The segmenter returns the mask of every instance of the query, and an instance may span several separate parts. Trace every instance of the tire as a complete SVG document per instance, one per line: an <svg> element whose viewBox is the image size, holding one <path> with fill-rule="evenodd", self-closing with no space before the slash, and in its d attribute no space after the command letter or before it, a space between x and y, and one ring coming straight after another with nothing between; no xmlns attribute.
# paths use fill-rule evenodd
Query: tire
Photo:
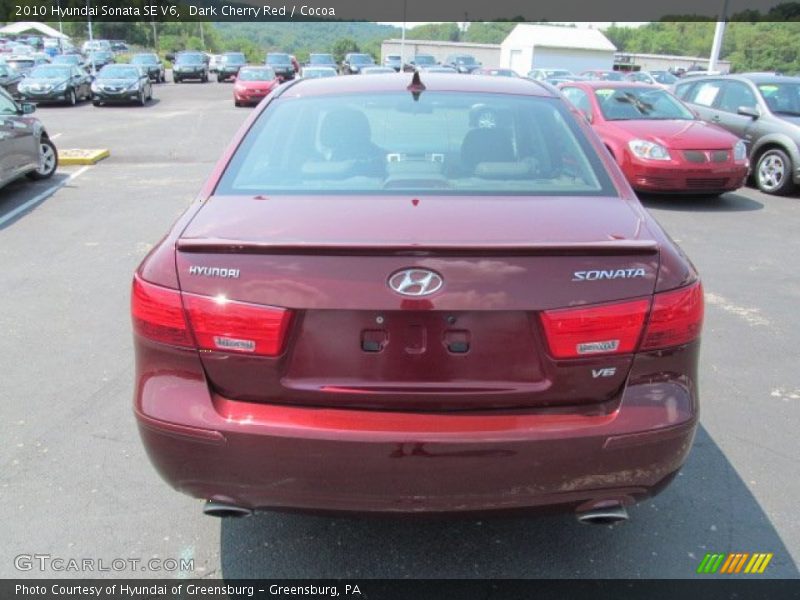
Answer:
<svg viewBox="0 0 800 600"><path fill-rule="evenodd" d="M75 106L77 103L77 97L74 89L70 89L67 94L66 103L69 106Z"/></svg>
<svg viewBox="0 0 800 600"><path fill-rule="evenodd" d="M101 102L99 100L93 99L92 102L93 106L97 107L101 106Z"/></svg>
<svg viewBox="0 0 800 600"><path fill-rule="evenodd" d="M204 74L201 79L201 83L207 83L209 80L208 74Z"/></svg>
<svg viewBox="0 0 800 600"><path fill-rule="evenodd" d="M767 194L780 195L786 195L792 192L795 186L792 180L793 167L791 159L784 150L777 148L772 148L765 151L759 158L754 171L755 182L759 190Z"/></svg>
<svg viewBox="0 0 800 600"><path fill-rule="evenodd" d="M147 100L144 90L140 90L139 94L138 103L142 107L146 106Z"/></svg>
<svg viewBox="0 0 800 600"><path fill-rule="evenodd" d="M56 171L58 163L58 154L55 145L47 138L43 137L40 141L40 165L37 169L28 174L29 178L36 180L42 180L50 178Z"/></svg>
<svg viewBox="0 0 800 600"><path fill-rule="evenodd" d="M242 103L240 101L236 100L234 102L235 107L241 107L242 105Z"/></svg>
<svg viewBox="0 0 800 600"><path fill-rule="evenodd" d="M179 84L181 80L180 79L180 78L173 76L173 80L175 84Z"/></svg>

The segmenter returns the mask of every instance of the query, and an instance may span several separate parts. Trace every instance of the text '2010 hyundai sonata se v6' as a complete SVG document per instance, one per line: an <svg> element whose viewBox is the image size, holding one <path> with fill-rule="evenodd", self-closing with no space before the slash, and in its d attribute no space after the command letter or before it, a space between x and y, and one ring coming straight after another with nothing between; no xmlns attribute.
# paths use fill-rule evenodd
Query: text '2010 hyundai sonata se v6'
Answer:
<svg viewBox="0 0 800 600"><path fill-rule="evenodd" d="M661 490L676 475L690 450L698 418L697 366L703 307L702 287L692 264L641 206L621 172L581 117L551 89L526 79L399 74L376 78L338 78L297 81L277 88L247 120L191 207L140 265L133 282L132 311L136 353L135 412L143 441L156 470L177 490L208 501L206 513L225 517L267 509L372 513L443 513L551 508L577 513L584 522L626 519L626 507Z"/></svg>

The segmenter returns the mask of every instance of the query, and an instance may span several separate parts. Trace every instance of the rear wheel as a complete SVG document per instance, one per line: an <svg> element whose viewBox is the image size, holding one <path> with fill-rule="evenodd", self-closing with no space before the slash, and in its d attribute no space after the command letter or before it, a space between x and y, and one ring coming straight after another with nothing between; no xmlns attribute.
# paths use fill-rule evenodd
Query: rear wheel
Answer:
<svg viewBox="0 0 800 600"><path fill-rule="evenodd" d="M67 93L66 98L66 103L70 106L75 106L77 103L77 97L75 92L74 89L70 89Z"/></svg>
<svg viewBox="0 0 800 600"><path fill-rule="evenodd" d="M793 165L789 156L782 149L773 148L766 151L760 156L755 169L755 181L758 188L763 192L776 195L785 195L791 193L795 187L792 178Z"/></svg>
<svg viewBox="0 0 800 600"><path fill-rule="evenodd" d="M181 81L179 77L173 76L174 83L177 84Z"/></svg>
<svg viewBox="0 0 800 600"><path fill-rule="evenodd" d="M34 171L28 174L31 179L38 180L46 179L52 176L55 172L57 167L58 159L57 151L55 145L47 138L40 139L39 163L39 167Z"/></svg>

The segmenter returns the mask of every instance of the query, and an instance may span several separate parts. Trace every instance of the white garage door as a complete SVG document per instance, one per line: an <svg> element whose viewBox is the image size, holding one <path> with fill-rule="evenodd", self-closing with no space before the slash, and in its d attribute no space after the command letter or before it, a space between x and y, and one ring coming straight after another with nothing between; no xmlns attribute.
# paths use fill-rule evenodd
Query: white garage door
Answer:
<svg viewBox="0 0 800 600"><path fill-rule="evenodd" d="M533 68L563 68L578 73L582 71L593 69L613 69L613 53L584 50L574 50L539 48L534 48Z"/></svg>

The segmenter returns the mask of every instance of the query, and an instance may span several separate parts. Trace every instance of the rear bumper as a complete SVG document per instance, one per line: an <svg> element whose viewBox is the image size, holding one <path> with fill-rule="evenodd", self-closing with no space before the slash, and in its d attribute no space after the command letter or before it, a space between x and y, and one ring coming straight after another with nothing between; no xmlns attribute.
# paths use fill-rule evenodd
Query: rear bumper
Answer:
<svg viewBox="0 0 800 600"><path fill-rule="evenodd" d="M696 360L696 343L671 352L683 356L637 357L628 385L619 397L578 411L522 411L499 413L409 413L282 406L233 401L210 393L201 372L182 376L181 369L140 373L135 410L143 443L154 466L170 485L191 496L250 508L373 513L439 513L558 508L575 511L597 502L614 501L629 504L659 492L680 468L689 453L697 423L697 402L693 379L683 376L670 380L637 379L637 369L650 372L655 362ZM186 364L196 361L196 355L187 351Z"/></svg>

